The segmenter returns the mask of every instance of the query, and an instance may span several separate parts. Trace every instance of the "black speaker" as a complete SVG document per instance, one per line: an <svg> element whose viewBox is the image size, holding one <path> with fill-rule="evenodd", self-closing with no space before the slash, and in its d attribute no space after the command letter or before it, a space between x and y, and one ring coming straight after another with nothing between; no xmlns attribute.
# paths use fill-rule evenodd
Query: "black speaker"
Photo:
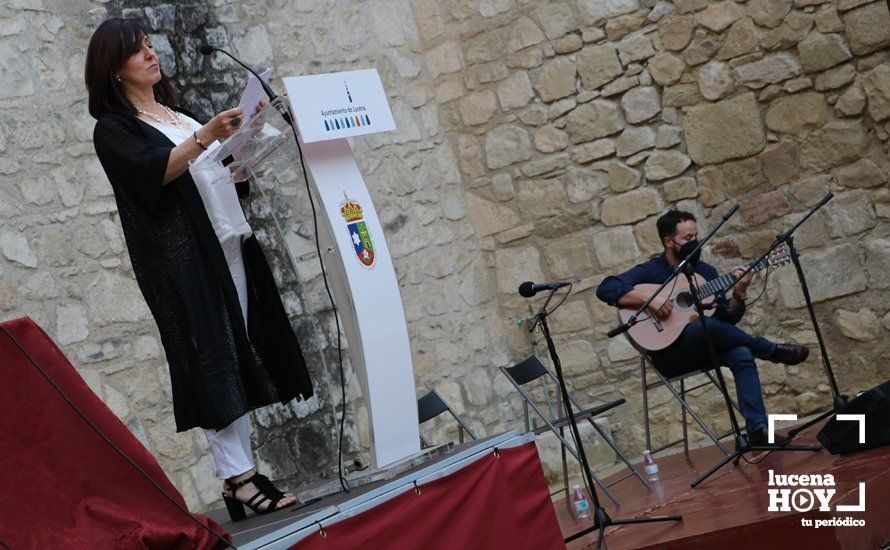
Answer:
<svg viewBox="0 0 890 550"><path fill-rule="evenodd" d="M852 421L838 421L836 417L832 417L817 435L819 441L830 453L844 455L890 444L890 380L859 395L850 401L839 413L844 414L865 414L865 444L859 444L859 423Z"/></svg>

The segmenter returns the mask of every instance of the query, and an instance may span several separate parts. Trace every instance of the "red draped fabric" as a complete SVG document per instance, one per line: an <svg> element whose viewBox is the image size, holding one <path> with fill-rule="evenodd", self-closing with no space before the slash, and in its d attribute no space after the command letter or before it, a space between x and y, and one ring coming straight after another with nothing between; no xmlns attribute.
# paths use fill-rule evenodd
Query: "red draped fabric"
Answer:
<svg viewBox="0 0 890 550"><path fill-rule="evenodd" d="M210 548L222 544L201 525L209 527L222 534L226 533L209 518L195 515L201 526L178 509L92 430L42 375L4 332L0 331L0 535L0 541L16 550L25 549L165 548L176 549ZM185 502L153 457L83 381L71 364L48 336L27 317L2 324L96 426L184 508Z"/></svg>
<svg viewBox="0 0 890 550"><path fill-rule="evenodd" d="M463 550L478 549L543 550L565 548L535 444L529 443L518 447L499 450L499 457L493 453L450 475L419 486L419 492L411 490L358 515L324 528L324 536L317 532L291 547L297 550L372 549L403 550Z"/></svg>

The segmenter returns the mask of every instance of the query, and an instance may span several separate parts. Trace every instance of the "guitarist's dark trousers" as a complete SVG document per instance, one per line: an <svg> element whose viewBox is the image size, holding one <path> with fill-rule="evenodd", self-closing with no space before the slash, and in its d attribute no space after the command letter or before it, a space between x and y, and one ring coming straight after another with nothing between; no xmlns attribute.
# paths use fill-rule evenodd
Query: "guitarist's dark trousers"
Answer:
<svg viewBox="0 0 890 550"><path fill-rule="evenodd" d="M772 355L776 345L763 337L753 337L733 324L708 317L707 326L721 364L731 369L735 382L740 410L746 421L746 430L750 434L767 428L767 420L755 358L766 359ZM699 319L687 325L677 341L667 348L651 354L656 368L668 378L710 367L702 323Z"/></svg>

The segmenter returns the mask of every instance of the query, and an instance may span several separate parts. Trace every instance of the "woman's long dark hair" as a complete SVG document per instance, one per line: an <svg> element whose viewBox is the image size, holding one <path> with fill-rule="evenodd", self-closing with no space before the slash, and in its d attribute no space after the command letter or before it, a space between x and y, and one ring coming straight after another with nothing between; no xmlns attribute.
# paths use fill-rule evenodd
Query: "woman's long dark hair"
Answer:
<svg viewBox="0 0 890 550"><path fill-rule="evenodd" d="M87 51L85 67L85 82L89 98L89 113L96 119L109 112L126 111L136 114L136 110L127 97L122 83L117 81L114 77L127 59L142 48L143 37L147 34L144 28L136 19L111 18L101 23L91 37ZM161 70L161 80L153 86L154 96L157 101L171 108L175 107L175 93L166 75Z"/></svg>

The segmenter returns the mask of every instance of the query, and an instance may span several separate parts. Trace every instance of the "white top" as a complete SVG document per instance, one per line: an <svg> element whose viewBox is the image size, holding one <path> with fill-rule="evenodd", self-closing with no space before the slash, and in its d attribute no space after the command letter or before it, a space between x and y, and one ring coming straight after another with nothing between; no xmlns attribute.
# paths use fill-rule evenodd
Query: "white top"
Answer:
<svg viewBox="0 0 890 550"><path fill-rule="evenodd" d="M220 243L236 237L250 235L252 231L245 217L234 186L234 182L229 169L219 163L211 169L193 169L198 160L220 145L215 141L191 164L189 169L200 195L214 230ZM192 118L180 113L185 126L179 127L149 119L141 119L159 130L175 144L179 145L188 139L193 139L193 133L202 127Z"/></svg>

